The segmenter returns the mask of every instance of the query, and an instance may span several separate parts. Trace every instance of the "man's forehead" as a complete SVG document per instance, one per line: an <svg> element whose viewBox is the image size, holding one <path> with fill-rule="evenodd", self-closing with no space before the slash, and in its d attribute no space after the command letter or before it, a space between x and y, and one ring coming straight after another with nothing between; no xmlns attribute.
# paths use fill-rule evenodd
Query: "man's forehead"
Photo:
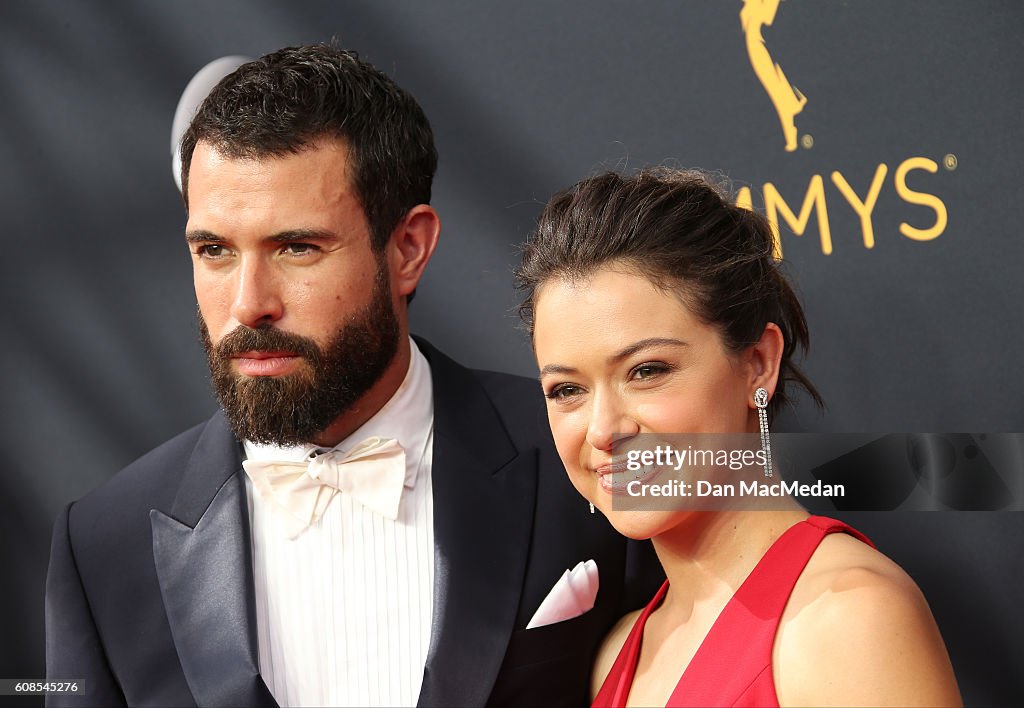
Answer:
<svg viewBox="0 0 1024 708"><path fill-rule="evenodd" d="M336 162L338 168L344 170L347 176L349 171L350 153L348 142L343 138L327 135L315 137L286 148L265 148L257 146L241 145L226 141L198 140L192 153L192 163L193 169L199 161L213 166L231 163L250 163L254 165L271 165L282 161L301 160L322 160L326 162Z"/></svg>
<svg viewBox="0 0 1024 708"><path fill-rule="evenodd" d="M222 235L245 233L267 234L313 228L346 231L350 228L366 229L366 217L360 200L348 177L346 144L338 140L321 140L293 153L257 156L239 155L228 149L209 142L197 143L189 185L190 196L186 231L210 231Z"/></svg>
<svg viewBox="0 0 1024 708"><path fill-rule="evenodd" d="M323 200L333 201L346 195L356 196L350 163L348 146L342 139L322 138L300 146L297 150L274 154L268 153L256 154L235 149L229 145L203 141L198 142L194 151L187 188L189 212L196 207L195 202L209 195L233 192L285 192L295 197L317 195Z"/></svg>

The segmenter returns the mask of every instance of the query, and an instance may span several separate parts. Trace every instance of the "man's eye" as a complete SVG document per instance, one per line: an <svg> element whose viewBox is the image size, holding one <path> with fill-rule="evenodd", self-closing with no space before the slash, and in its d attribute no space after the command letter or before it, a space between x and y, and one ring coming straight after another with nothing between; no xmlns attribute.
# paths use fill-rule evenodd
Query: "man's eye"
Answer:
<svg viewBox="0 0 1024 708"><path fill-rule="evenodd" d="M196 252L200 257L215 259L223 257L227 254L227 250L224 246L216 244L206 244L199 247Z"/></svg>
<svg viewBox="0 0 1024 708"><path fill-rule="evenodd" d="M318 247L311 244L301 243L287 243L282 249L282 251L290 255L305 255L319 250Z"/></svg>
<svg viewBox="0 0 1024 708"><path fill-rule="evenodd" d="M550 392L545 394L548 399L557 401L566 400L579 395L583 392L581 388L573 384L562 384L554 387Z"/></svg>

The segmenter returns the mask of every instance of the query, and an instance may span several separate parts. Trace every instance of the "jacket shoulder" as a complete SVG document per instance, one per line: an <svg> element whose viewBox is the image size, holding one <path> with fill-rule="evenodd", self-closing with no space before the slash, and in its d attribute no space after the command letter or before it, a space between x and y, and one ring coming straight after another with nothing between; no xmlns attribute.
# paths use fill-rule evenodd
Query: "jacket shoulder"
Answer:
<svg viewBox="0 0 1024 708"><path fill-rule="evenodd" d="M198 441L209 422L195 426L179 434L143 455L122 469L108 480L71 505L69 513L69 522L73 532L89 529L89 535L100 534L105 529L115 534L126 525L133 527L143 524L148 528L148 511L154 508L171 508L180 482Z"/></svg>
<svg viewBox="0 0 1024 708"><path fill-rule="evenodd" d="M511 374L467 368L453 360L422 338L413 337L431 366L434 390L435 415L442 411L460 425L473 429L480 420L478 416L495 416L506 433L519 448L552 445L542 390L536 380Z"/></svg>
<svg viewBox="0 0 1024 708"><path fill-rule="evenodd" d="M485 370L471 370L491 401L510 434L515 438L529 438L534 443L553 444L547 418L545 402L541 387L536 380L516 375Z"/></svg>
<svg viewBox="0 0 1024 708"><path fill-rule="evenodd" d="M487 370L481 370L473 369L472 372L495 400L512 405L523 405L534 408L544 408L544 403L542 389L537 381L523 376Z"/></svg>

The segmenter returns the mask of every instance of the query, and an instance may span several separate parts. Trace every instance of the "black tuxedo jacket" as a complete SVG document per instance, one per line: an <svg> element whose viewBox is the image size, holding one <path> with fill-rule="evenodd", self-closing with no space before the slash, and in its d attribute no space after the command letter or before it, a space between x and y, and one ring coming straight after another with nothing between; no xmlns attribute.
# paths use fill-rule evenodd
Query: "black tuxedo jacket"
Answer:
<svg viewBox="0 0 1024 708"><path fill-rule="evenodd" d="M421 706L538 705L584 705L590 667L599 640L623 612L645 603L660 581L651 549L622 539L572 488L554 451L537 382L507 375L466 370L420 340L419 344L431 365L435 400L433 467L435 578L432 634L419 702ZM249 521L239 445L220 413L155 449L62 513L55 526L46 594L47 677L81 680L79 694L51 697L47 705L276 706L259 674ZM601 584L595 608L579 618L527 631L525 625L564 570L589 558L597 562Z"/></svg>

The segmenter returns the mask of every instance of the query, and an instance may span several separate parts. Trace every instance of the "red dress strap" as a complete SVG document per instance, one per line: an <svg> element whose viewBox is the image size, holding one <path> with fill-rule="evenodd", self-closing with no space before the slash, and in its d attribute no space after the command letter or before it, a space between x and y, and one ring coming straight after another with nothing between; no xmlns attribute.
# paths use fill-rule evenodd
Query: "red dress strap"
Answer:
<svg viewBox="0 0 1024 708"><path fill-rule="evenodd" d="M719 615L669 698L668 706L778 706L771 667L771 655L778 624L796 582L821 540L830 533L845 532L872 546L868 539L844 523L823 517L812 516L792 526L780 536L764 555ZM625 706L634 679L645 624L649 616L662 602L668 588L667 580L637 620L593 704L600 707Z"/></svg>
<svg viewBox="0 0 1024 708"><path fill-rule="evenodd" d="M607 708L625 706L634 678L645 625L650 614L661 604L670 585L667 579L638 617L594 701L591 708Z"/></svg>

